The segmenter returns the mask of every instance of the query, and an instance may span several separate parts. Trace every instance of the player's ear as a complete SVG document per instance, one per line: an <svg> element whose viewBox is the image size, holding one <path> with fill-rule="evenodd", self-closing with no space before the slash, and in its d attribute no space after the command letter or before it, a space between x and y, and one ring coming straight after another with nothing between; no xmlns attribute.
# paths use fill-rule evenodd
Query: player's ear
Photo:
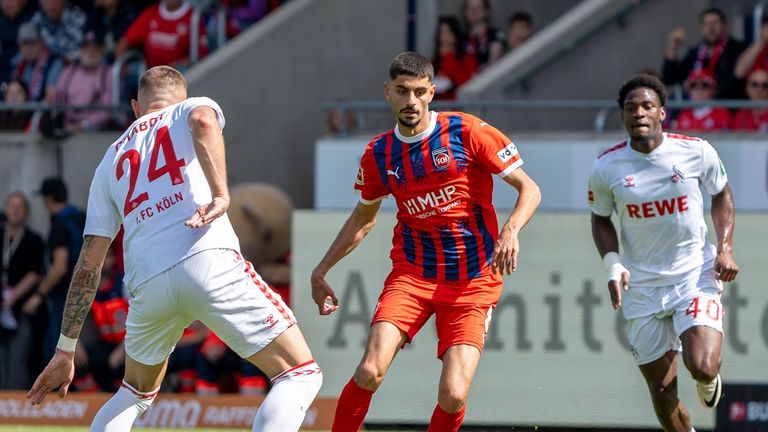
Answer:
<svg viewBox="0 0 768 432"><path fill-rule="evenodd" d="M433 83L431 83L431 85L429 88L429 101L427 102L432 102L436 92L436 85Z"/></svg>
<svg viewBox="0 0 768 432"><path fill-rule="evenodd" d="M132 99L131 102L131 106L134 114L137 119L140 117L139 104L137 100L136 99Z"/></svg>
<svg viewBox="0 0 768 432"><path fill-rule="evenodd" d="M385 100L390 101L390 89L389 84L390 83L386 82L384 84L384 96Z"/></svg>
<svg viewBox="0 0 768 432"><path fill-rule="evenodd" d="M666 116L666 111L664 106L660 107L660 121L662 122L665 120Z"/></svg>

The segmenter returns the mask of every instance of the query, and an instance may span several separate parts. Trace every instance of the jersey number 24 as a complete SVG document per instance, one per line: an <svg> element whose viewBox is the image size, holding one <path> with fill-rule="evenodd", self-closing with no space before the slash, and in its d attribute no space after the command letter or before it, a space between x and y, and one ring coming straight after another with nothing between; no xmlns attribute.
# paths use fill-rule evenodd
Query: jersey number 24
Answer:
<svg viewBox="0 0 768 432"><path fill-rule="evenodd" d="M185 182L180 169L186 165L185 159L177 159L167 126L163 126L157 132L155 142L150 156L149 167L147 174L148 181L152 182L167 174L171 177L172 184L177 185ZM149 200L148 192L139 193L134 197L135 188L139 173L141 160L139 152L134 149L129 149L120 156L116 169L116 177L118 181L125 175L124 162L128 160L130 169L129 186L124 205L124 216L126 216L143 202ZM161 150L165 160L164 166L157 167L158 157Z"/></svg>

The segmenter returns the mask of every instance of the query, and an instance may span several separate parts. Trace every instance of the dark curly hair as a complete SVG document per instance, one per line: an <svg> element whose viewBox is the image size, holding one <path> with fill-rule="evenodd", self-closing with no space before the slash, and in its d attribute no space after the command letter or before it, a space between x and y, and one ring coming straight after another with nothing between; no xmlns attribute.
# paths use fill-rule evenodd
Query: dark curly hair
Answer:
<svg viewBox="0 0 768 432"><path fill-rule="evenodd" d="M628 94L635 89L640 88L647 88L652 90L657 94L661 106L664 107L667 100L667 96L665 87L658 77L648 74L642 74L642 73L634 76L622 84L617 101L620 108L624 108L624 102Z"/></svg>

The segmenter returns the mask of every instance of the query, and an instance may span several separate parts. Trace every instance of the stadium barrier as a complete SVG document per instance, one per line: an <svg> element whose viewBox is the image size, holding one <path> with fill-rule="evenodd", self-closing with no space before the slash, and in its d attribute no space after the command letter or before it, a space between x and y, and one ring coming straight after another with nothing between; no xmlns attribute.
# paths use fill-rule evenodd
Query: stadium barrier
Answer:
<svg viewBox="0 0 768 432"><path fill-rule="evenodd" d="M152 405L134 424L138 427L167 428L181 428L250 429L256 412L264 397L235 395L203 396L160 393ZM33 406L26 400L24 392L0 392L0 424L27 425L87 426L98 410L112 395L101 393L95 394L71 393L63 400L52 394L40 406ZM336 403L336 398L317 398L307 411L305 421L303 426L304 430L330 430Z"/></svg>
<svg viewBox="0 0 768 432"><path fill-rule="evenodd" d="M580 213L539 212L522 233L518 269L512 276L505 277L505 287L486 339L486 347L468 400L467 425L482 425L605 428L658 428L646 386L626 344L623 318L610 307L605 272L592 241L587 210ZM346 219L349 212L296 211L293 219L293 309L316 359L325 371L321 396L336 398L361 358L368 328L383 282L391 267L389 259L394 215L386 211L379 216L377 226L353 253L340 262L326 277L340 299L340 309L330 316L319 316L309 292L309 276ZM726 284L722 300L725 310L722 376L727 384L739 383L768 384L764 361L768 356L768 292L764 286L768 275L768 255L763 246L768 243L768 214L737 214L734 244L735 258L741 269L736 283ZM437 359L434 325L430 319L413 343L400 353L375 397L367 420L377 423L426 424L436 401L440 364ZM679 394L690 410L696 428L711 429L714 425L714 411L699 406L693 381L680 360ZM500 219L506 219L508 212L499 212Z"/></svg>

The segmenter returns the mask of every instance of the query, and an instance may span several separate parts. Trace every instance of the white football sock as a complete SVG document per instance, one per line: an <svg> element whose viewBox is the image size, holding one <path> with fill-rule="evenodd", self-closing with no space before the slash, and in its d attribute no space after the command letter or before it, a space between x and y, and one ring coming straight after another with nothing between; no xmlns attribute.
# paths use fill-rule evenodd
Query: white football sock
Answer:
<svg viewBox="0 0 768 432"><path fill-rule="evenodd" d="M322 383L322 372L319 366L313 360L282 372L272 379L272 386L256 415L253 426L252 432L297 432L302 424L307 410L319 391Z"/></svg>
<svg viewBox="0 0 768 432"><path fill-rule="evenodd" d="M90 432L129 432L135 420L140 415L150 406L158 392L159 388L153 391L144 393L137 390L123 381L122 385L112 398L103 405L97 413L94 418L91 425Z"/></svg>

